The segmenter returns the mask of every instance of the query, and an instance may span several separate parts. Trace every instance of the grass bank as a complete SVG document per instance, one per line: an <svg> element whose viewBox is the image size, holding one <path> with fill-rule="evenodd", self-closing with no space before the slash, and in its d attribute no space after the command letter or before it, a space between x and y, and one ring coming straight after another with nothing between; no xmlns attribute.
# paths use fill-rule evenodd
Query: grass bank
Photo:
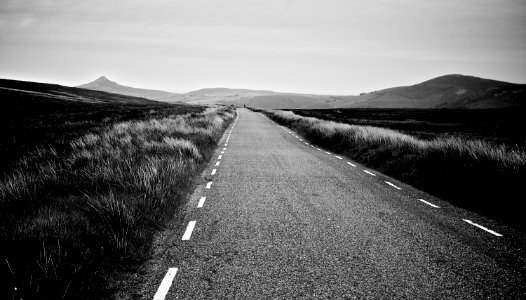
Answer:
<svg viewBox="0 0 526 300"><path fill-rule="evenodd" d="M522 188L526 174L526 154L523 150L476 140L467 140L453 137L424 140L393 130L377 127L353 125L321 120L316 118L299 116L289 111L257 110L264 113L278 123L293 129L301 134L312 143L348 157L369 167L458 205L498 220L524 231L522 208L523 202L519 195L523 194Z"/></svg>
<svg viewBox="0 0 526 300"><path fill-rule="evenodd" d="M154 233L173 217L182 201L193 188L193 180L209 159L222 134L236 113L228 108L210 108L200 113L191 113L147 120L119 122L95 133L88 133L70 142L67 151L57 151L53 147L41 148L22 158L16 165L11 174L7 174L0 180L0 245L2 284L0 299L32 298L63 299L105 298L111 294L107 284L117 272L132 271L149 256L151 243Z"/></svg>

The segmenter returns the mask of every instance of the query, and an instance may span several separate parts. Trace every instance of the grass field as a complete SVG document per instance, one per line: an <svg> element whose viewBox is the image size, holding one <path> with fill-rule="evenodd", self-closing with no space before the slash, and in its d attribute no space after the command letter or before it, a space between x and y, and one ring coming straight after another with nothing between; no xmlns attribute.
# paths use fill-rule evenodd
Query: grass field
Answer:
<svg viewBox="0 0 526 300"><path fill-rule="evenodd" d="M3 174L0 180L0 261L1 281L0 299L36 298L57 299L82 299L111 297L110 283L121 272L132 272L149 257L153 234L175 215L179 206L193 188L194 180L209 159L225 129L234 118L235 112L228 107L207 108L182 105L170 105L148 101L91 103L36 96L27 98L27 94L4 89L2 96L4 135L8 140L2 142ZM97 98L108 99L103 93Z"/></svg>
<svg viewBox="0 0 526 300"><path fill-rule="evenodd" d="M0 80L0 140L0 168L4 173L9 171L11 165L36 146L41 147L52 146L58 151L68 146L70 140L90 131L121 121L164 117L172 114L195 113L201 112L203 108L198 106L172 105L134 97L46 84L4 80Z"/></svg>
<svg viewBox="0 0 526 300"><path fill-rule="evenodd" d="M523 194L522 187L526 173L526 154L522 147L502 143L498 144L479 139L468 139L457 136L439 134L434 138L429 136L424 139L387 128L347 124L296 115L292 112L282 111L262 110L265 114L279 123L294 129L314 144L344 155L354 160L453 203L501 221L524 231L521 197L516 196ZM310 112L301 111L302 115Z"/></svg>
<svg viewBox="0 0 526 300"><path fill-rule="evenodd" d="M321 109L317 110L291 110L298 115L349 124L380 127L396 130L424 140L428 140L436 138L459 137L464 139L479 140L511 146L515 145L526 149L526 132L522 128L526 128L526 121L523 117L525 111L520 109Z"/></svg>

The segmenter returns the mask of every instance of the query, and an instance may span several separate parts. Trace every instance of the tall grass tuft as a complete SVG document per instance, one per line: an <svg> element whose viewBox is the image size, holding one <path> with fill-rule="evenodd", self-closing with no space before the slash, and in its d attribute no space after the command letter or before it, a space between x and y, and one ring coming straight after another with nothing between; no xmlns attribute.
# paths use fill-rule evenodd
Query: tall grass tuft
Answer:
<svg viewBox="0 0 526 300"><path fill-rule="evenodd" d="M321 120L316 118L299 116L289 111L259 110L277 122L297 131L313 143L349 157L356 161L458 205L500 220L522 230L526 229L522 221L523 217L521 212L522 202L517 196L523 194L522 187L526 173L526 154L523 150L494 144L479 140L468 140L456 137L438 138L431 140L422 140L394 130L376 127L353 125Z"/></svg>
<svg viewBox="0 0 526 300"><path fill-rule="evenodd" d="M201 113L193 113L143 121L132 121L117 123L97 133L89 133L70 142L70 150L60 155L53 149L40 149L19 161L15 172L7 175L0 181L0 225L2 288L0 298L38 298L61 299L104 298L108 281L116 271L132 270L149 256L152 237L174 214L193 186L193 179L208 160L220 137L235 115L234 111L228 108L210 108Z"/></svg>

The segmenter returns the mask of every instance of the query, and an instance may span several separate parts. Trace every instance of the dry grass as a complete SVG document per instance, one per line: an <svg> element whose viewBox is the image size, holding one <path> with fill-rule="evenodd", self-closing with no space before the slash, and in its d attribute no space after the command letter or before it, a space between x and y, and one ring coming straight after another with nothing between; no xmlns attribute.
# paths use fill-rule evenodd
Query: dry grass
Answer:
<svg viewBox="0 0 526 300"><path fill-rule="evenodd" d="M468 140L454 137L423 140L394 130L376 127L345 124L308 117L302 117L288 111L262 110L272 119L297 131L313 143L347 156L356 161L459 205L482 213L490 217L499 219L524 230L520 213L521 202L515 196L522 194L521 188L526 174L526 154L523 150L476 140ZM505 201L506 205L496 205L499 200Z"/></svg>
<svg viewBox="0 0 526 300"><path fill-rule="evenodd" d="M16 171L0 180L0 217L3 265L2 269L3 281L2 296L10 298L103 298L107 280L118 270L122 271L131 270L149 256L153 233L175 214L179 206L193 186L193 179L210 156L223 132L235 115L232 110L224 108L211 108L201 113L194 113L144 121L133 121L118 123L97 134L89 133L71 142L69 151L60 156L53 148L39 149L19 161Z"/></svg>

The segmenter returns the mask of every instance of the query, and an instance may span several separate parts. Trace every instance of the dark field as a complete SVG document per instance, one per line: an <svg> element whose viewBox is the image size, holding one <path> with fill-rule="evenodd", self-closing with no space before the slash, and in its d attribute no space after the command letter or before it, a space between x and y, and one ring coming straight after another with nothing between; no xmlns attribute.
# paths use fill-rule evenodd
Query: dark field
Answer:
<svg viewBox="0 0 526 300"><path fill-rule="evenodd" d="M526 131L522 129L526 127L525 110L517 109L391 109L333 109L329 110L321 109L319 110L291 110L299 115L345 123L390 128L423 139L429 140L438 137L460 137L466 139L479 140L511 146L517 145L522 148L526 148Z"/></svg>
<svg viewBox="0 0 526 300"><path fill-rule="evenodd" d="M227 107L210 108L160 103L144 99L43 84L0 81L1 114L0 239L0 299L90 299L111 298L121 274L133 274L150 255L153 237L169 220L173 220L180 206L194 186L196 177L207 163L221 136L236 114Z"/></svg>
<svg viewBox="0 0 526 300"><path fill-rule="evenodd" d="M47 147L52 146L59 152L73 139L90 131L122 121L165 117L172 114L197 113L203 111L203 107L184 105L175 105L152 101L146 99L54 85L6 80L0 80L0 170L4 173L11 169L11 164L36 147Z"/></svg>

